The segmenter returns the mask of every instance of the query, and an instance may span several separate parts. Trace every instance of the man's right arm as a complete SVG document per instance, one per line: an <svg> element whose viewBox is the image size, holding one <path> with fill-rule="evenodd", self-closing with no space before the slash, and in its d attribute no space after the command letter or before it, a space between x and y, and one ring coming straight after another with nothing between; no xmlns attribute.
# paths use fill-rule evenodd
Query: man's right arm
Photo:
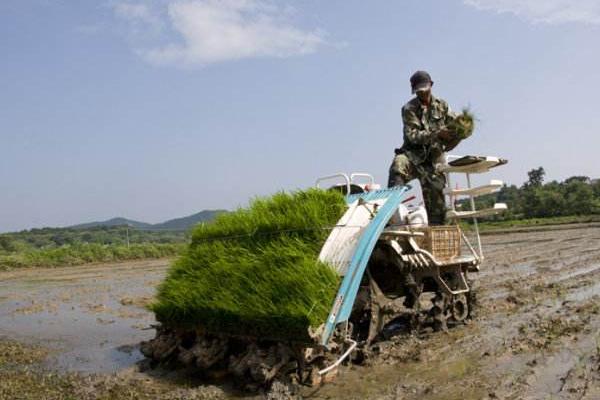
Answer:
<svg viewBox="0 0 600 400"><path fill-rule="evenodd" d="M435 136L431 131L421 128L421 123L415 112L405 106L402 110L402 114L404 127L404 135L406 140L413 144L420 144L418 145L430 144Z"/></svg>

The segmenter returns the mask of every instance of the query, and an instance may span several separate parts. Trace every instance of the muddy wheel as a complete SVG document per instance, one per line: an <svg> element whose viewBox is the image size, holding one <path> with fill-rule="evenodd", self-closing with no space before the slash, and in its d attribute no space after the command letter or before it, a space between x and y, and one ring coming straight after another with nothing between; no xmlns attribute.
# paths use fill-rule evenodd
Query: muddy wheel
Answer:
<svg viewBox="0 0 600 400"><path fill-rule="evenodd" d="M469 315L469 306L467 296L463 294L453 296L450 308L451 321L458 323L465 321Z"/></svg>
<svg viewBox="0 0 600 400"><path fill-rule="evenodd" d="M477 305L477 287L473 279L468 280L468 285L470 289L466 294L466 299L468 310L467 320L472 320L475 316Z"/></svg>
<svg viewBox="0 0 600 400"><path fill-rule="evenodd" d="M430 315L432 319L432 325L435 332L448 330L447 323L448 317L446 296L440 293L436 293L435 297L432 300L433 305L430 311Z"/></svg>
<svg viewBox="0 0 600 400"><path fill-rule="evenodd" d="M413 313L411 314L409 322L410 326L410 331L414 333L414 332L418 332L422 325L424 321L423 315L421 313L421 309L420 304L418 301L417 303L413 309Z"/></svg>

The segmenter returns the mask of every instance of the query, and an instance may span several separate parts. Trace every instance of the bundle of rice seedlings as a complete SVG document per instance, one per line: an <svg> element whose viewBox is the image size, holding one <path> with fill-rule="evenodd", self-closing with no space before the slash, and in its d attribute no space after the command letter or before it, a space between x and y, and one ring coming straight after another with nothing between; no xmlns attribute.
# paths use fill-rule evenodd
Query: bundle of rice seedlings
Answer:
<svg viewBox="0 0 600 400"><path fill-rule="evenodd" d="M167 326L200 329L208 332L269 338L289 338L297 340L307 338L308 327L317 327L326 319L340 280L332 267L318 261L318 253L333 227L346 210L346 204L342 195L336 192L311 189L288 194L281 192L269 198L256 198L248 208L219 215L213 223L200 225L195 228L190 246L171 267L165 280L159 287L156 301L151 306L158 321Z"/></svg>
<svg viewBox="0 0 600 400"><path fill-rule="evenodd" d="M456 134L457 138L461 139L465 139L471 136L474 130L475 120L474 116L468 108L464 108L461 114L454 118L448 127L448 129Z"/></svg>

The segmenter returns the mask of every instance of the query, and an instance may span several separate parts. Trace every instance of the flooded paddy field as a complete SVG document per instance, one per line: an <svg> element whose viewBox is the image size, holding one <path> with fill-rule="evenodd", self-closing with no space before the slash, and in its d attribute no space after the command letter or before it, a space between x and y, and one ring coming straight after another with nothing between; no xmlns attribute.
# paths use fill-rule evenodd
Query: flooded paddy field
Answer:
<svg viewBox="0 0 600 400"><path fill-rule="evenodd" d="M333 383L317 388L302 388L298 397L317 399L600 399L600 226L579 225L566 229L497 233L483 236L486 260L479 274L473 274L477 288L478 306L475 319L466 325L453 328L447 333L401 334L379 344L378 355L365 366L343 366ZM145 369L138 343L154 336L154 317L145 309L167 269L168 260L150 261L48 269L31 269L0 272L0 399L187 399L262 398L236 392L227 382L206 384L185 373ZM277 393L270 393L271 398L285 398Z"/></svg>

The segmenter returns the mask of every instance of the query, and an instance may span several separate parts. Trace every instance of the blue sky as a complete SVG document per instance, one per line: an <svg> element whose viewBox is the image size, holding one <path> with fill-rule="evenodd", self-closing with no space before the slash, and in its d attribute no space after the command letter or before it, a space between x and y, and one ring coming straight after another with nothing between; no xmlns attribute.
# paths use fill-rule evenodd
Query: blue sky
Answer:
<svg viewBox="0 0 600 400"><path fill-rule="evenodd" d="M234 208L254 196L312 185L316 177L338 171L369 171L384 183L394 148L402 142L401 106L410 99L408 78L416 69L426 69L433 75L435 94L446 99L455 110L469 105L480 120L477 132L454 152L497 155L508 158L511 164L496 171L493 177L521 185L531 167L544 166L550 179L563 179L574 174L600 177L598 90L600 86L600 0L463 0L344 1L196 0L86 0L3 0L0 4L0 179L0 232L43 226L61 226L120 215L154 223L209 208Z"/></svg>

